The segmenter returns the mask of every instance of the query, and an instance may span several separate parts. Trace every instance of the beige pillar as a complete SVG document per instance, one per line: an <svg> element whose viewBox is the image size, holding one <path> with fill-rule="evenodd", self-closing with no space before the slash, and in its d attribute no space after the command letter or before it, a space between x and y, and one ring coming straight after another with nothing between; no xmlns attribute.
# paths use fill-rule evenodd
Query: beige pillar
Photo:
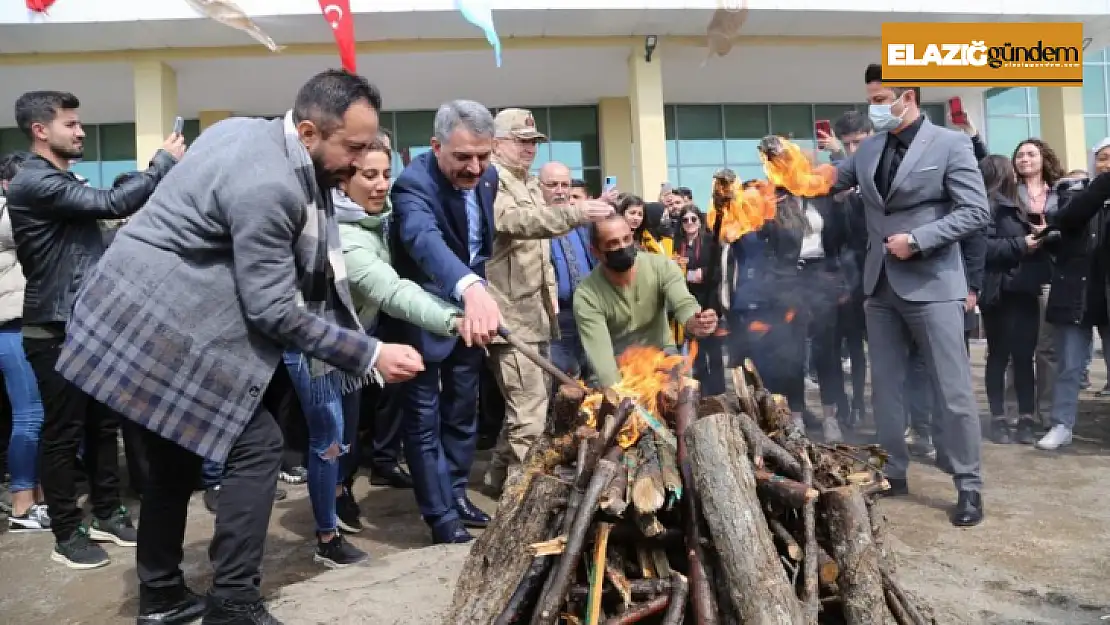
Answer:
<svg viewBox="0 0 1110 625"><path fill-rule="evenodd" d="M138 61L133 64L134 82L136 142L137 167L143 169L171 132L178 110L176 74L172 68L160 61Z"/></svg>
<svg viewBox="0 0 1110 625"><path fill-rule="evenodd" d="M603 176L616 176L618 188L631 190L638 189L633 152L633 136L630 99L626 97L602 98L598 103L599 117L599 135L601 166Z"/></svg>
<svg viewBox="0 0 1110 625"><path fill-rule="evenodd" d="M199 112L198 118L200 131L202 132L209 127L222 120L232 117L233 113L231 111L221 110L203 110Z"/></svg>
<svg viewBox="0 0 1110 625"><path fill-rule="evenodd" d="M656 200L661 186L668 177L663 98L663 90L661 64L662 51L657 49L648 63L640 49L632 53L629 59L629 94L634 162L637 175L637 191L647 200Z"/></svg>
<svg viewBox="0 0 1110 625"><path fill-rule="evenodd" d="M1040 138L1050 145L1063 162L1064 171L1088 168L1088 148L1086 144L1083 112L1082 87L1039 87L1038 94L1040 117Z"/></svg>

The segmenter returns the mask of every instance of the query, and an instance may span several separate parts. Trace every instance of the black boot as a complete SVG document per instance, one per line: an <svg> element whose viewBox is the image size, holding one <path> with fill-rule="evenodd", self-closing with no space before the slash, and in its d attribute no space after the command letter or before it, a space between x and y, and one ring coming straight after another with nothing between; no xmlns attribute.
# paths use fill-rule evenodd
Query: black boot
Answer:
<svg viewBox="0 0 1110 625"><path fill-rule="evenodd" d="M991 441L997 444L1009 444L1013 443L1013 436L1012 429L1005 417L996 417L992 419L991 430Z"/></svg>
<svg viewBox="0 0 1110 625"><path fill-rule="evenodd" d="M957 527L970 527L975 526L982 522L984 515L982 498L981 493L973 491L960 491L958 494L958 502L951 519L952 524Z"/></svg>
<svg viewBox="0 0 1110 625"><path fill-rule="evenodd" d="M280 621L270 614L261 600L248 603L225 600L209 594L207 598L207 610L201 625L284 625Z"/></svg>
<svg viewBox="0 0 1110 625"><path fill-rule="evenodd" d="M183 584L175 587L163 589L154 589L141 585L139 595L139 614L136 621L137 625L162 625L190 623L198 619L204 614L206 602L204 597L193 592Z"/></svg>
<svg viewBox="0 0 1110 625"><path fill-rule="evenodd" d="M1021 417L1017 425L1016 436L1016 442L1027 445L1031 445L1035 443L1037 439L1035 431L1036 427L1035 419L1028 417Z"/></svg>

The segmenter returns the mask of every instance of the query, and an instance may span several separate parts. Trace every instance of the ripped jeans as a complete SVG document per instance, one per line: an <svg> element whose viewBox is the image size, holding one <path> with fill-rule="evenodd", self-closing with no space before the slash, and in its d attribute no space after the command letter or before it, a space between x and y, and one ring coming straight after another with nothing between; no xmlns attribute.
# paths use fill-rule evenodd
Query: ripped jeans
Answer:
<svg viewBox="0 0 1110 625"><path fill-rule="evenodd" d="M339 388L333 385L325 389L316 388L317 393L313 393L307 359L298 352L288 350L284 355L284 360L306 418L309 435L308 474L307 484L317 532L323 534L335 532L337 528L336 507L336 486L341 483L339 457L348 451L350 445L344 444L344 403Z"/></svg>

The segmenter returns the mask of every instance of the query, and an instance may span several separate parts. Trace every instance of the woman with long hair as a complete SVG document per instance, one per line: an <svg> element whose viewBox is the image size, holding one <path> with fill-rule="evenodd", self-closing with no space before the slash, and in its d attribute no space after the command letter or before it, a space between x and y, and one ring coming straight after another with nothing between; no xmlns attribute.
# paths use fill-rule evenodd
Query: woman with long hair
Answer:
<svg viewBox="0 0 1110 625"><path fill-rule="evenodd" d="M686 278L689 291L697 300L702 309L709 309L712 291L719 286L719 280L712 281L710 265L713 248L710 234L706 232L701 213L692 206L682 208L678 214L679 233L675 252L678 257L685 259ZM700 383L703 395L709 396L725 393L724 363L720 337L709 336L698 340L697 354L693 367L694 376Z"/></svg>
<svg viewBox="0 0 1110 625"><path fill-rule="evenodd" d="M664 209L660 203L651 203L650 207L638 195L628 194L620 197L615 206L617 213L623 216L633 232L635 242L640 250L652 253L662 254L670 256L673 249L673 242L670 237L660 236L653 232L653 227L658 227Z"/></svg>
<svg viewBox="0 0 1110 625"><path fill-rule="evenodd" d="M1044 229L1044 220L1031 219L1036 214L1021 202L1014 166L1007 157L992 154L979 162L993 218L986 230L986 273L979 303L987 338L985 382L992 417L991 436L995 443L1005 444L1015 441L1031 444L1035 441L1034 426L1034 357L1040 320L1039 298L1043 287L1052 278L1048 256L1040 248L1043 242L1035 235ZM1012 362L1019 414L1016 419L1007 416L1005 402L1005 371Z"/></svg>

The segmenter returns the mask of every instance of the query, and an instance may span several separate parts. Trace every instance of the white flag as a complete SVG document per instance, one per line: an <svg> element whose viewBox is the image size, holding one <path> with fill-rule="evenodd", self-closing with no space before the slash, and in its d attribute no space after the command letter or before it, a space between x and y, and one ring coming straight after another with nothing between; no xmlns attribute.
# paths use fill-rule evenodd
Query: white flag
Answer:
<svg viewBox="0 0 1110 625"><path fill-rule="evenodd" d="M279 45L256 25L233 0L184 0L193 8L207 17L246 33L269 49L274 52L280 51L283 47Z"/></svg>

